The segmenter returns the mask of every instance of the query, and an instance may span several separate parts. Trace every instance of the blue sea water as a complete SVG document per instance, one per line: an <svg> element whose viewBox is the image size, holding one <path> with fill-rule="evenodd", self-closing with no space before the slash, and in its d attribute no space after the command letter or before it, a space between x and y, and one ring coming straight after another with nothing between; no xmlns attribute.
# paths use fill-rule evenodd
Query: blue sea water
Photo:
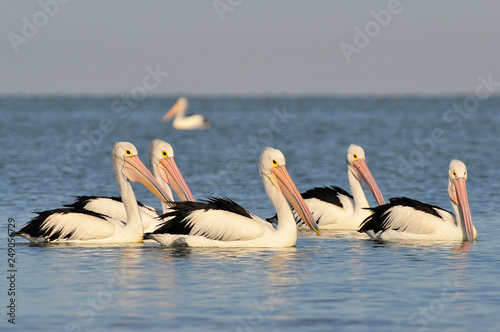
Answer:
<svg viewBox="0 0 500 332"><path fill-rule="evenodd" d="M7 224L12 217L18 230L34 216L33 212L56 208L73 201L73 195L118 195L110 155L113 142L129 141L135 144L145 164L150 142L157 137L173 144L176 161L197 200L211 196L228 196L258 216L267 217L275 213L264 191L257 169L258 156L265 145L281 149L287 160L287 168L299 190L304 191L315 186L337 185L349 190L344 159L348 145L354 142L365 149L367 162L386 200L394 196L407 196L451 209L446 189L448 163L455 158L464 161L468 168L468 192L473 220L479 234L477 242L377 243L356 232L323 231L320 238L310 231L300 231L296 248L276 249L245 249L163 248L154 243L108 246L34 246L17 237L15 256L16 327L25 330L58 331L150 330L299 331L400 331L405 330L496 331L500 322L500 265L497 255L500 245L496 234L500 224L499 201L500 98L492 97L460 111L453 105L465 105L465 96L437 97L191 97L189 113L203 113L213 125L208 130L178 131L159 120L176 99L153 97L137 103L114 97L0 97L1 242L1 330L13 326L8 321L9 299ZM145 188L133 185L138 200L159 207L159 203Z"/></svg>

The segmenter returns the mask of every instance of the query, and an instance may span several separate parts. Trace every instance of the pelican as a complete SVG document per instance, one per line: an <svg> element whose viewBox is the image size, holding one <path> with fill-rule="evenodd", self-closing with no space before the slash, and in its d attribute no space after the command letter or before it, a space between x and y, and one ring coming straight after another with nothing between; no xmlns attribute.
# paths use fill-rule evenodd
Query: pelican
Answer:
<svg viewBox="0 0 500 332"><path fill-rule="evenodd" d="M173 122L173 128L183 130L202 129L210 126L210 124L202 114L196 114L188 116L184 116L185 113L188 107L188 102L186 98L180 97L170 110L166 113L162 119L162 122L168 122L175 114L175 118Z"/></svg>
<svg viewBox="0 0 500 332"><path fill-rule="evenodd" d="M170 199L163 189L139 158L135 146L127 142L119 142L114 145L112 155L115 175L126 212L126 224L121 220L112 218L102 214L87 210L71 208L64 208L41 212L16 234L25 238L34 243L52 242L79 243L107 243L142 242L144 232L137 202L131 185L129 181L141 183L160 199L166 202Z"/></svg>
<svg viewBox="0 0 500 332"><path fill-rule="evenodd" d="M474 241L477 237L477 232L472 222L467 193L466 189L467 171L465 164L458 160L452 160L449 165L448 178L448 193L455 215L441 208L404 197L390 199L390 203L372 208L373 213L362 224L358 232L366 232L373 240L441 240Z"/></svg>
<svg viewBox="0 0 500 332"><path fill-rule="evenodd" d="M370 207L362 186L362 181L376 200L379 205L384 203L384 199L379 188L372 175L366 163L364 149L357 145L353 144L348 147L346 160L348 177L353 197L344 190L336 186L328 187L317 187L309 190L301 194L320 229L330 229L357 230L362 221L372 213L365 208ZM304 223L298 215L294 213L295 219L299 227L304 226ZM267 220L274 223L274 217Z"/></svg>
<svg viewBox="0 0 500 332"><path fill-rule="evenodd" d="M295 246L297 239L297 229L289 203L293 206L302 219L319 235L319 231L309 211L287 171L285 165L285 159L281 151L268 147L262 151L259 162L259 169L265 190L277 211L278 225L276 229L269 223L262 219L255 216L231 200L224 198L213 198L203 202L182 202L174 203L173 212L168 213L164 216L170 218L153 233L145 234L145 238L155 240L161 244L170 246L185 245L196 247L288 247Z"/></svg>
<svg viewBox="0 0 500 332"><path fill-rule="evenodd" d="M156 209L152 207L145 205L138 201L139 209L144 228L144 232L151 232L155 229L157 225L163 222L159 217L168 211L172 200L172 191L170 185L181 200L195 200L175 162L173 149L171 145L161 140L156 139L151 143L149 151L149 157L152 173L157 181L162 185L169 198L168 202L160 200L162 207L162 211ZM87 210L108 216L123 221L127 221L126 210L120 197L86 196L78 196L74 203L66 206L71 208Z"/></svg>
<svg viewBox="0 0 500 332"><path fill-rule="evenodd" d="M172 192L170 188L171 186L174 191L182 201L195 201L193 196L174 160L174 151L171 145L163 140L156 139L151 142L149 152L149 156L152 172L155 177L160 183L164 183L166 191L172 196ZM161 201L164 214L171 206L170 204L163 201Z"/></svg>

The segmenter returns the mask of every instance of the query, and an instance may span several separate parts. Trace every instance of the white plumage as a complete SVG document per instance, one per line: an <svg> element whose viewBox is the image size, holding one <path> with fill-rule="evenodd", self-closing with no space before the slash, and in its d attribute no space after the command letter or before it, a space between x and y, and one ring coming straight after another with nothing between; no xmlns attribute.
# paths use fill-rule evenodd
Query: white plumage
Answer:
<svg viewBox="0 0 500 332"><path fill-rule="evenodd" d="M203 236L211 239L216 238L222 241L246 241L261 237L265 233L266 229L272 230L274 229L257 219L251 219L239 215L235 215L231 212L218 210L210 210L206 211L202 210L196 210L190 214L187 226L192 228L190 235L195 236ZM228 220L231 219L232 227L227 227L227 223L220 222L220 220Z"/></svg>
<svg viewBox="0 0 500 332"><path fill-rule="evenodd" d="M122 197L91 196L78 196L74 203L64 205L65 207L93 212L121 221L125 223L127 219L126 210L121 198ZM141 203L142 202L137 201L139 211L143 225L145 230L151 227L159 222L159 217L163 212L152 207ZM171 197L167 190L165 191L169 198Z"/></svg>

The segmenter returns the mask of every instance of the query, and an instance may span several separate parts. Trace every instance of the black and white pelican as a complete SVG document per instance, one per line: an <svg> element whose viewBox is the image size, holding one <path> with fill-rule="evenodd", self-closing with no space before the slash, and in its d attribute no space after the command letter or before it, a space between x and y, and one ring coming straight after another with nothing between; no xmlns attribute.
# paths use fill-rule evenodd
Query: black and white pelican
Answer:
<svg viewBox="0 0 500 332"><path fill-rule="evenodd" d="M336 186L326 187L317 187L309 190L301 194L320 229L328 229L357 230L364 219L369 216L371 212L366 209L370 206L363 190L362 183L364 183L379 205L384 203L384 199L379 188L372 175L366 163L364 149L357 145L351 144L347 151L346 161L348 178L352 194L352 196L344 190ZM295 219L299 227L304 226L304 224L300 217L294 213ZM274 222L274 218L270 218L269 221Z"/></svg>
<svg viewBox="0 0 500 332"><path fill-rule="evenodd" d="M144 228L144 232L152 232L158 224L163 222L159 217L170 207L172 199L172 188L181 200L189 200L194 201L194 198L174 160L174 152L172 146L168 143L157 139L151 143L149 151L149 158L151 170L155 178L163 187L169 198L167 202L160 199L162 210L158 210L151 206L145 205L138 201L139 209ZM102 214L117 220L126 221L127 219L126 210L120 197L90 196L78 196L73 204L64 206L77 209L82 209Z"/></svg>
<svg viewBox="0 0 500 332"><path fill-rule="evenodd" d="M188 107L188 100L184 97L180 97L170 110L166 113L162 119L162 122L168 122L174 115L173 128L183 130L202 129L210 126L210 122L208 122L204 116L200 114L195 114L188 116L184 116L186 111Z"/></svg>
<svg viewBox="0 0 500 332"><path fill-rule="evenodd" d="M295 246L297 239L297 229L289 203L293 206L302 219L319 235L319 231L306 205L286 169L284 156L279 150L267 147L262 151L259 162L259 169L265 190L277 211L278 225L276 229L269 223L262 219L255 216L231 200L223 198L213 198L203 202L181 202L173 203L173 210L164 216L169 219L153 233L145 234L145 239L153 239L163 245L185 245L199 247L288 247Z"/></svg>
<svg viewBox="0 0 500 332"><path fill-rule="evenodd" d="M126 212L126 222L98 213L82 209L70 208L64 208L41 212L16 234L36 243L50 242L97 243L109 243L142 242L144 231L136 199L129 181L141 183L161 200L167 202L170 198L139 158L135 146L127 142L119 142L114 145L112 155L115 175Z"/></svg>
<svg viewBox="0 0 500 332"><path fill-rule="evenodd" d="M373 240L443 240L474 241L477 237L477 231L473 225L466 188L467 172L465 164L458 160L452 160L449 165L448 178L448 193L455 215L441 208L404 197L390 199L390 203L370 209L373 213L361 224L359 232L366 232Z"/></svg>

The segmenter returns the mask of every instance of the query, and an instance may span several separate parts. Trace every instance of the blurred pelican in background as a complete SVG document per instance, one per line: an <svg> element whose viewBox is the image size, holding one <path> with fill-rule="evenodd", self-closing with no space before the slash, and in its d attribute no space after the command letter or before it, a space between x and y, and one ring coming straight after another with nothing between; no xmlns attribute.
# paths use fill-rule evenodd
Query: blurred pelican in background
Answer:
<svg viewBox="0 0 500 332"><path fill-rule="evenodd" d="M166 122L175 116L173 123L173 128L181 130L186 130L201 129L206 128L210 126L210 124L204 116L200 114L196 114L185 116L185 113L188 107L188 100L184 97L180 97L170 110L166 113L162 119L162 122Z"/></svg>

